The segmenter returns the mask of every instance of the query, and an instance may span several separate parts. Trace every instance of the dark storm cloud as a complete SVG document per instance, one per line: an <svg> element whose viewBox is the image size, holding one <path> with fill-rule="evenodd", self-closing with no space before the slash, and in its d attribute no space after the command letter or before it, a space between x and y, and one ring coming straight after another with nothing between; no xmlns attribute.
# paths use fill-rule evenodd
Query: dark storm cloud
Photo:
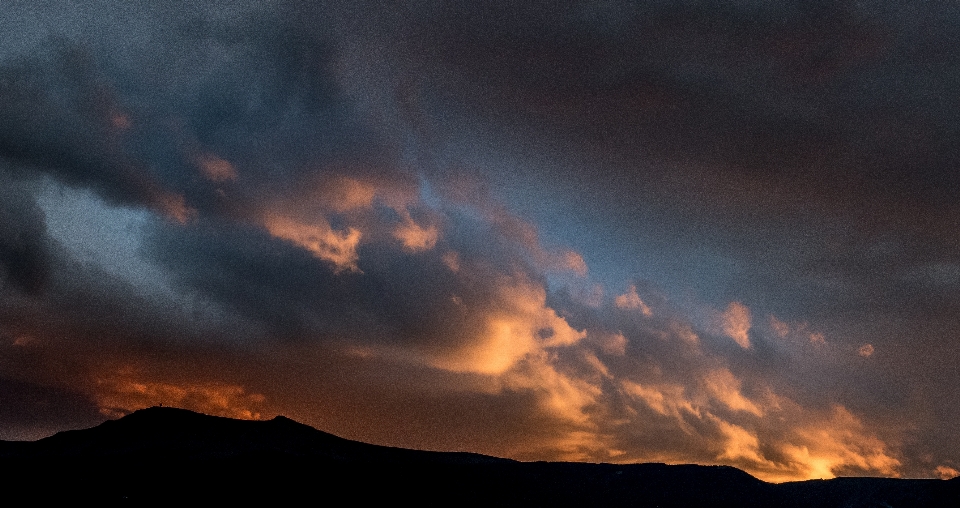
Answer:
<svg viewBox="0 0 960 508"><path fill-rule="evenodd" d="M645 160L715 166L780 185L807 183L828 175L838 192L871 190L895 199L886 191L892 186L910 191L906 198L950 204L955 174L944 169L957 157L951 142L956 84L947 71L955 58L945 51L924 52L921 47L947 46L958 34L949 20L957 18L954 6L940 5L906 20L895 6L866 6L850 2L728 3L721 7L703 2L651 3L629 5L604 4L524 7L456 4L419 13L420 17L397 27L412 61L421 61L422 80L440 89L439 97L446 105L495 109L475 112L480 118L499 118L531 133L539 130L580 146L598 145L605 152L618 152L630 162ZM456 93L445 86L464 86Z"/></svg>
<svg viewBox="0 0 960 508"><path fill-rule="evenodd" d="M359 259L356 272L336 272L330 263L321 263L308 251L289 242L281 242L257 227L231 227L219 222L197 221L187 226L158 224L144 248L163 265L180 285L207 296L268 327L270 337L296 341L346 341L442 350L461 345L475 339L466 331L481 327L484 315L499 304L497 277L518 277L544 283L522 246L485 222L450 209L450 227L432 250L411 254L392 238L378 238L375 229L368 230L376 243L361 244L357 250ZM392 210L378 205L368 212L388 224L398 222ZM448 266L450 253L458 253L456 270ZM366 217L374 225L378 219Z"/></svg>
<svg viewBox="0 0 960 508"><path fill-rule="evenodd" d="M377 159L382 151L374 133L359 123L335 81L329 32L281 11L256 11L232 18L210 18L203 8L174 13L161 9L133 9L126 28L89 22L102 30L93 37L53 35L37 43L36 51L6 58L0 72L0 96L3 104L0 125L0 154L22 171L40 171L57 176L68 184L93 188L112 203L146 205L184 219L190 208L242 214L244 197L265 191L264 185L285 192L297 170L335 160ZM210 154L233 163L246 185L227 198L200 178L198 165ZM140 31L145 37L127 37L130 31ZM110 51L119 42L123 51Z"/></svg>
<svg viewBox="0 0 960 508"><path fill-rule="evenodd" d="M47 281L49 268L48 264L47 241L43 214L32 200L33 190L30 185L15 180L0 168L0 278L22 292L38 293Z"/></svg>
<svg viewBox="0 0 960 508"><path fill-rule="evenodd" d="M957 9L950 4L819 2L755 3L656 2L633 5L617 4L511 6L451 4L402 14L405 22L382 35L418 72L421 93L411 95L437 133L451 117L481 125L472 129L512 149L530 166L531 178L565 199L569 217L608 233L621 255L659 257L660 279L695 288L716 304L736 298L785 318L815 320L840 340L894 345L908 337L914 344L951 350L937 370L944 373L955 353L957 289L958 243L957 103L956 56L947 50L957 39ZM898 357L907 376L925 377L911 354ZM589 238L579 245L589 263L593 257ZM522 181L524 177L500 176L502 182Z"/></svg>
<svg viewBox="0 0 960 508"><path fill-rule="evenodd" d="M790 228L831 219L857 223L857 234L874 236L894 228L897 234L917 234L932 248L955 252L956 235L946 229L956 221L957 157L956 104L955 56L933 47L948 47L957 37L955 8L943 3L921 12L911 5L865 5L846 2L729 3L669 2L626 6L615 4L522 7L458 4L406 15L412 22L397 25L395 43L403 46L405 59L419 74L423 91L418 105L441 124L453 111L504 133L532 157L547 155L552 176L562 175L570 187L617 205L604 211L628 222L655 213L666 215L693 208L684 219L702 223L704 210L717 215L708 225L722 228L719 237L738 232L736 222L751 233L790 235L783 224L770 223L772 213L793 216ZM683 235L679 225L667 225L667 233Z"/></svg>
<svg viewBox="0 0 960 508"><path fill-rule="evenodd" d="M90 187L111 203L153 207L185 221L193 210L243 219L263 208L264 197L297 195L305 174L329 172L329 165L346 165L348 173L376 178L385 152L376 135L351 116L351 102L336 88L328 30L316 30L318 17L299 18L283 11L256 12L227 22L202 18L203 11L177 15L148 9L136 23L149 32L168 30L155 46L132 40L135 49L115 56L106 50L117 33L79 41L55 39L53 48L39 56L20 57L4 66L2 154L19 175L49 174L70 185ZM301 270L271 260L269 268L243 257L256 241L269 244L264 235L243 226L234 234L229 223L212 221L213 226L227 226L227 234L244 238L235 245L226 239L173 232L176 237L153 254L159 260L176 264L178 272L201 266L199 289L213 298L223 295L246 315L289 330L314 331L295 317L311 304L310 320L334 331L345 325L340 312L324 311L376 292L372 281L364 280L365 287L345 285L321 266L308 266L313 278L303 279ZM43 236L17 233L4 236L4 261L12 266L9 278L20 285L37 286L44 276L43 253L34 246ZM202 175L199 160L208 153L229 162L239 176L235 182L206 182ZM211 248L246 263L225 268L209 257ZM30 214L17 212L9 227L30 228ZM388 169L385 179L411 179ZM256 294L238 290L237 283L257 289ZM300 268L313 258L299 254ZM18 207L18 200L9 200L6 208ZM368 320L373 311L359 310ZM28 206L30 197L16 195ZM303 287L310 280L312 292ZM258 287L258 281L274 287ZM247 294L251 301L238 301Z"/></svg>
<svg viewBox="0 0 960 508"><path fill-rule="evenodd" d="M0 129L0 155L21 172L37 170L53 174L72 184L94 187L112 202L146 204L161 210L171 205L170 197L156 178L142 162L127 156L120 147L117 122L122 114L110 89L98 80L93 57L80 48L62 47L49 57L6 63L0 71L2 106Z"/></svg>

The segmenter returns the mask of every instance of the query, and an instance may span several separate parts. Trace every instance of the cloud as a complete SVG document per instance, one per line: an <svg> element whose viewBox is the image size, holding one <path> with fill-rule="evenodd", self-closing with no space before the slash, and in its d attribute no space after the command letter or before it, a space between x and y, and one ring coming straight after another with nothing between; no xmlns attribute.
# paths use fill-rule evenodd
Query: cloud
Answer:
<svg viewBox="0 0 960 508"><path fill-rule="evenodd" d="M726 310L718 315L719 325L723 333L732 339L744 349L750 348L751 344L749 335L749 331L751 327L751 315L750 311L746 306L739 302L731 302L728 306Z"/></svg>
<svg viewBox="0 0 960 508"><path fill-rule="evenodd" d="M574 250L562 247L548 248L541 239L536 225L512 212L476 176L455 171L453 175L443 175L434 181L441 196L448 201L471 209L497 230L498 234L518 248L522 250L524 256L540 270L559 273L571 272L583 278L588 273L589 269L582 255Z"/></svg>
<svg viewBox="0 0 960 508"><path fill-rule="evenodd" d="M669 319L644 320L644 329L626 329L635 345L628 353L629 362L620 362L616 354L605 356L606 375L616 384L617 391L605 390L600 398L607 415L597 434L612 436L608 447L626 452L617 461L649 461L715 463L733 464L764 480L777 482L852 474L901 475L906 464L896 443L877 426L870 425L844 405L822 405L822 400L797 389L799 384L746 367L734 354L717 355L711 341L689 340L684 337L693 331L684 318L675 315ZM795 360L781 360L781 365L790 365L790 361L810 361L809 333L798 325L797 347ZM589 328L587 342L603 352L603 341L591 342ZM766 342L753 345L766 351ZM794 355L792 345L784 351ZM592 460L602 460L599 452Z"/></svg>
<svg viewBox="0 0 960 508"><path fill-rule="evenodd" d="M197 157L197 163L204 177L214 182L225 182L234 180L238 177L236 171L231 163L213 154L202 154Z"/></svg>
<svg viewBox="0 0 960 508"><path fill-rule="evenodd" d="M653 313L649 306L641 300L637 292L635 285L631 285L628 292L615 298L614 302L617 307L621 309L635 309L640 311L645 316L650 317Z"/></svg>
<svg viewBox="0 0 960 508"><path fill-rule="evenodd" d="M785 397L768 394L757 400L750 400L740 393L737 380L729 372L721 370L707 375L702 387L677 385L645 385L628 381L622 382L622 388L629 398L653 410L655 415L668 418L676 425L678 438L700 443L703 449L685 451L699 457L699 461L731 463L764 480L777 482L816 478L829 478L854 471L871 472L888 476L897 475L902 464L890 451L886 444L868 432L862 422L840 405L826 412L806 410ZM681 448L664 448L662 444L641 452L644 460L684 461L690 459ZM634 418L637 424L665 432L662 424L655 427L656 418L642 417L639 411ZM636 448L621 441L616 446L629 451Z"/></svg>
<svg viewBox="0 0 960 508"><path fill-rule="evenodd" d="M184 224L196 215L196 211L187 205L183 196L170 193L165 193L158 197L156 205L160 212L177 223Z"/></svg>
<svg viewBox="0 0 960 508"><path fill-rule="evenodd" d="M721 369L711 372L706 379L707 390L711 393L713 397L720 401L732 411L743 411L758 416L763 416L763 411L755 404L741 394L740 387L740 382L733 375L730 371Z"/></svg>
<svg viewBox="0 0 960 508"><path fill-rule="evenodd" d="M723 421L718 421L719 426L725 440L723 446L723 452L717 457L720 459L726 459L734 461L758 464L769 463L766 459L762 457L759 447L760 443L756 436L743 428Z"/></svg>
<svg viewBox="0 0 960 508"><path fill-rule="evenodd" d="M459 254L455 251L448 251L442 256L442 260L445 266L450 270L455 273L459 272L460 268L460 259Z"/></svg>
<svg viewBox="0 0 960 508"><path fill-rule="evenodd" d="M315 206L331 209L336 212L345 212L358 209L365 209L371 207L378 192L377 186L372 182L348 176L337 175L333 177L323 178L313 184L310 189L309 197L316 201ZM297 199L293 204L300 205Z"/></svg>
<svg viewBox="0 0 960 508"><path fill-rule="evenodd" d="M601 348L604 353L612 355L621 356L625 355L627 350L628 341L622 333L615 333L613 334L603 334L601 340Z"/></svg>
<svg viewBox="0 0 960 508"><path fill-rule="evenodd" d="M783 450L788 458L806 469L800 471L808 478L830 478L849 468L870 471L889 476L895 476L902 463L889 454L884 443L872 436L864 434L863 424L843 407L835 406L828 421L796 430L796 436L802 444L785 446Z"/></svg>
<svg viewBox="0 0 960 508"><path fill-rule="evenodd" d="M630 396L638 399L662 416L669 416L676 419L679 423L683 424L685 412L700 418L702 412L697 408L686 398L685 389L682 385L670 385L657 387L645 386L625 379L622 383L622 389Z"/></svg>
<svg viewBox="0 0 960 508"><path fill-rule="evenodd" d="M83 49L62 42L53 46L49 53L15 62L3 61L0 66L0 95L2 99L0 129L0 156L11 165L17 175L46 173L72 185L87 186L95 189L111 202L146 206L181 222L187 220L192 213L182 194L171 188L153 171L148 162L124 149L124 134L114 127L114 118L122 108L118 103L117 91L106 75L97 68L95 58Z"/></svg>
<svg viewBox="0 0 960 508"><path fill-rule="evenodd" d="M231 385L216 381L179 384L142 380L132 368L124 368L113 375L96 379L97 402L101 412L107 416L116 418L143 408L160 405L179 407L217 416L250 420L260 419L258 408L266 401L263 395L255 393L247 393L242 386Z"/></svg>
<svg viewBox="0 0 960 508"><path fill-rule="evenodd" d="M790 332L790 328L788 324L778 319L774 316L770 316L770 325L774 332L778 337L783 338L787 336Z"/></svg>
<svg viewBox="0 0 960 508"><path fill-rule="evenodd" d="M589 406L593 405L601 394L600 388L584 379L563 374L558 369L547 352L540 352L526 356L516 370L508 373L505 377L505 386L510 389L532 390L538 397L539 403L547 413L567 423L583 425L590 423L590 416L586 411Z"/></svg>
<svg viewBox="0 0 960 508"><path fill-rule="evenodd" d="M50 254L48 252L46 228L42 212L31 198L36 191L35 186L14 179L0 167L0 280L24 292L37 293L43 289L49 277Z"/></svg>
<svg viewBox="0 0 960 508"><path fill-rule="evenodd" d="M938 477L943 480L948 480L960 476L960 472L956 469L949 466L940 465L935 468L935 472Z"/></svg>
<svg viewBox="0 0 960 508"><path fill-rule="evenodd" d="M435 246L438 238L439 232L437 227L433 225L425 227L419 225L406 214L403 224L393 231L394 237L401 241L405 250L412 252L419 252L431 249Z"/></svg>
<svg viewBox="0 0 960 508"><path fill-rule="evenodd" d="M486 374L503 374L525 359L539 357L546 349L574 345L586 335L573 328L552 309L546 305L546 291L531 281L502 278L495 283L496 299L493 306L483 318L485 325L473 340L468 342L465 347L435 360L435 365L445 369ZM536 371L542 374L547 371L541 369Z"/></svg>
<svg viewBox="0 0 960 508"><path fill-rule="evenodd" d="M348 270L353 271L358 271L357 264L358 257L357 248L362 236L360 230L349 228L343 231L335 231L326 221L319 219L313 223L303 223L296 220L278 215L268 215L263 221L266 228L274 237L289 241L307 250L320 259L333 263L336 271Z"/></svg>
<svg viewBox="0 0 960 508"><path fill-rule="evenodd" d="M828 343L823 332L812 330L807 322L795 323L790 323L783 321L772 315L769 318L767 333L771 333L779 339L786 339L786 342L793 342L808 343L820 347L824 346Z"/></svg>

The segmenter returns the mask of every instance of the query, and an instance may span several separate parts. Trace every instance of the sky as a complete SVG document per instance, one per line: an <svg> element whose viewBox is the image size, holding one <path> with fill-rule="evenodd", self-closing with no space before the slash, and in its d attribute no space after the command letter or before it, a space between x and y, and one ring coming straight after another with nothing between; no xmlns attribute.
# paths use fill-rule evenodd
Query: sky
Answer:
<svg viewBox="0 0 960 508"><path fill-rule="evenodd" d="M523 460L728 464L768 481L857 476L948 478L960 474L960 57L960 8L953 2L780 1L517 2L161 2L4 0L0 29L0 440L31 440L104 421L159 403L235 418L266 419L280 414L353 440L422 449L470 451Z"/></svg>

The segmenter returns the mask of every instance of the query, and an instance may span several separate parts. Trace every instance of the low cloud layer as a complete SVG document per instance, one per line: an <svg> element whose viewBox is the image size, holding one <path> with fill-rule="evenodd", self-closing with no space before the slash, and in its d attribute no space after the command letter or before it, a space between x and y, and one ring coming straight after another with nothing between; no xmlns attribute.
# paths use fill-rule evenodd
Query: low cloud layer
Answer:
<svg viewBox="0 0 960 508"><path fill-rule="evenodd" d="M697 1L578 7L449 2L417 7L311 2L199 3L188 9L133 6L105 0L60 6L13 1L0 17L16 29L0 36L0 439L33 439L161 403L250 420L283 414L345 437L398 446L479 452L522 459L731 464L771 482L850 475L948 477L960 470L956 369L960 275L957 217L955 56L941 50L957 35L951 6L733 3L720 9Z"/></svg>

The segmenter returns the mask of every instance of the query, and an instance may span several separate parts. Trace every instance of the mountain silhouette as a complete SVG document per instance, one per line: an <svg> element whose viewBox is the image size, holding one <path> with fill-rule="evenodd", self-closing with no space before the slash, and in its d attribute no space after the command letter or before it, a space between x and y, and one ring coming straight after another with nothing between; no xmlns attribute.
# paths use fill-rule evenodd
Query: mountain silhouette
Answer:
<svg viewBox="0 0 960 508"><path fill-rule="evenodd" d="M250 421L210 416L182 409L153 407L83 430L66 431L34 442L0 442L0 477L5 485L3 499L29 502L86 500L105 505L138 505L175 502L196 504L303 502L340 505L414 503L421 505L573 506L743 506L851 507L960 506L960 480L912 480L881 478L843 478L774 484L763 482L738 469L726 466L643 464L624 465L550 462L523 462L470 453L421 451L381 446L344 439L280 416L268 421Z"/></svg>
<svg viewBox="0 0 960 508"><path fill-rule="evenodd" d="M281 416L268 421L240 420L206 415L183 409L153 407L140 410L117 420L111 420L91 429L67 431L32 443L0 442L0 457L67 458L101 459L112 458L167 460L208 460L270 455L349 463L405 464L430 463L500 463L513 461L469 453L449 453L429 452L373 445L341 438Z"/></svg>

